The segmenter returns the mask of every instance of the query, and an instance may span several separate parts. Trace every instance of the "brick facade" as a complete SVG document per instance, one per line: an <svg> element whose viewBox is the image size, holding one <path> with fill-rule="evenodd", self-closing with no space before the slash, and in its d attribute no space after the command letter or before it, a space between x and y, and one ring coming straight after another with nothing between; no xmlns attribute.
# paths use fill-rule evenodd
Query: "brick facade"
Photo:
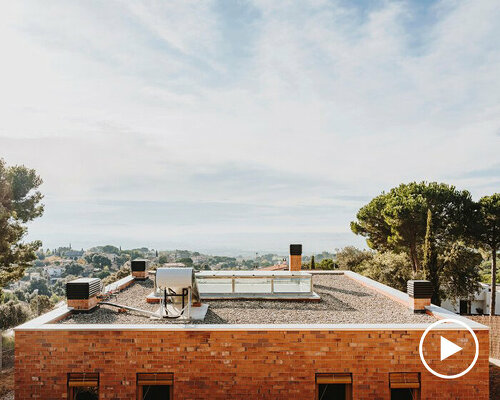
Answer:
<svg viewBox="0 0 500 400"><path fill-rule="evenodd" d="M354 399L390 399L389 372L421 372L421 399L488 400L488 330L476 330L480 345L480 355L475 367L464 377L454 380L444 380L431 375L421 363L418 352L421 330L260 330L145 330L16 330L16 366L15 370L16 400L37 398L46 400L67 398L67 372L99 372L100 388L99 399L136 399L136 374L140 372L168 372L174 375L174 400L197 399L315 399L315 373L352 372ZM438 338L440 334L457 343L465 343L465 331L438 331L429 336L436 344L425 350L429 358L439 360ZM465 360L472 353L467 350L463 355L453 356L443 365L446 373L462 368Z"/></svg>
<svg viewBox="0 0 500 400"><path fill-rule="evenodd" d="M467 316L467 318L471 319L479 323L490 327L490 356L493 358L500 359L500 314L495 316Z"/></svg>

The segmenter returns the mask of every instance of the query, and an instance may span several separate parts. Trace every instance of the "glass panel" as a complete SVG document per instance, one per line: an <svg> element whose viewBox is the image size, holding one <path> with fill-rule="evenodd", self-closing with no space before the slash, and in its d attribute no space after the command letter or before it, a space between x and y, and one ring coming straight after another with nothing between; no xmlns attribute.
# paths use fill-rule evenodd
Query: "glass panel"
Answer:
<svg viewBox="0 0 500 400"><path fill-rule="evenodd" d="M217 278L205 277L197 278L197 283L198 289L200 293L232 293L232 278Z"/></svg>
<svg viewBox="0 0 500 400"><path fill-rule="evenodd" d="M310 285L311 282L309 277L299 278L281 278L276 277L274 284L274 293L309 293L311 288Z"/></svg>
<svg viewBox="0 0 500 400"><path fill-rule="evenodd" d="M257 277L253 278L235 278L235 293L272 293L271 278L262 278Z"/></svg>

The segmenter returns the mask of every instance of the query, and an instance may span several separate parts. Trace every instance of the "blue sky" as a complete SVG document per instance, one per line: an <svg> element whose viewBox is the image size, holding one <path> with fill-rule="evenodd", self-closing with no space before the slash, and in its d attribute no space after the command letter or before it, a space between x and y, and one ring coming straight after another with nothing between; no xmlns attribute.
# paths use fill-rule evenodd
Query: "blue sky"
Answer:
<svg viewBox="0 0 500 400"><path fill-rule="evenodd" d="M462 1L232 1L106 1L20 1L3 3L0 15L1 68L0 74L0 155L10 164L21 163L37 169L44 179L46 214L30 226L30 238L40 238L48 248L72 242L74 248L109 243L126 247L187 248L219 253L285 251L290 242L302 242L306 253L365 243L348 230L357 210L370 198L402 182L437 179L471 191L475 198L498 191L500 184L500 3L494 0Z"/></svg>

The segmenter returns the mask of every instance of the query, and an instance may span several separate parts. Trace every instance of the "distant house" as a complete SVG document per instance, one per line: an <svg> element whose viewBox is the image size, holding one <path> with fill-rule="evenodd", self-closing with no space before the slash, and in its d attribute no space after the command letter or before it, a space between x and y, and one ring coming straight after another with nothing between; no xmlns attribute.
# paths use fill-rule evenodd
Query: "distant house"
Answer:
<svg viewBox="0 0 500 400"><path fill-rule="evenodd" d="M489 314L490 310L491 296L491 287L487 284L481 283L481 288L475 295L468 299L461 299L445 300L441 306L446 309L459 314ZM495 314L500 314L500 287L497 287Z"/></svg>
<svg viewBox="0 0 500 400"><path fill-rule="evenodd" d="M64 271L64 268L63 268L59 266L50 266L45 269L50 278L60 277Z"/></svg>

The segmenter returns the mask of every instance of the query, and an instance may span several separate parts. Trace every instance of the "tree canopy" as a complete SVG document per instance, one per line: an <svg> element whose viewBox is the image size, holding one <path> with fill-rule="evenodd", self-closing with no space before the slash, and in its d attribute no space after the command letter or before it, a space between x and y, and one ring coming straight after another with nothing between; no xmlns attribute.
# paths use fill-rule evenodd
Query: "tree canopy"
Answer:
<svg viewBox="0 0 500 400"><path fill-rule="evenodd" d="M433 219L433 233L437 246L462 238L472 220L474 205L469 191L459 191L453 186L442 183L413 182L408 184L402 184L387 193L383 193L372 200L357 213L357 221L351 222L351 229L355 233L366 237L368 246L379 251L385 251L406 252L410 258L414 272L422 270L422 252L427 226L427 212L431 211Z"/></svg>
<svg viewBox="0 0 500 400"><path fill-rule="evenodd" d="M35 219L43 214L44 208L41 202L43 195L37 190L42 183L42 179L37 175L35 170L22 166L7 166L2 158L0 160L0 288L10 282L23 276L25 268L36 258L36 251L42 246L40 241L27 242L23 241L27 233L26 223Z"/></svg>

